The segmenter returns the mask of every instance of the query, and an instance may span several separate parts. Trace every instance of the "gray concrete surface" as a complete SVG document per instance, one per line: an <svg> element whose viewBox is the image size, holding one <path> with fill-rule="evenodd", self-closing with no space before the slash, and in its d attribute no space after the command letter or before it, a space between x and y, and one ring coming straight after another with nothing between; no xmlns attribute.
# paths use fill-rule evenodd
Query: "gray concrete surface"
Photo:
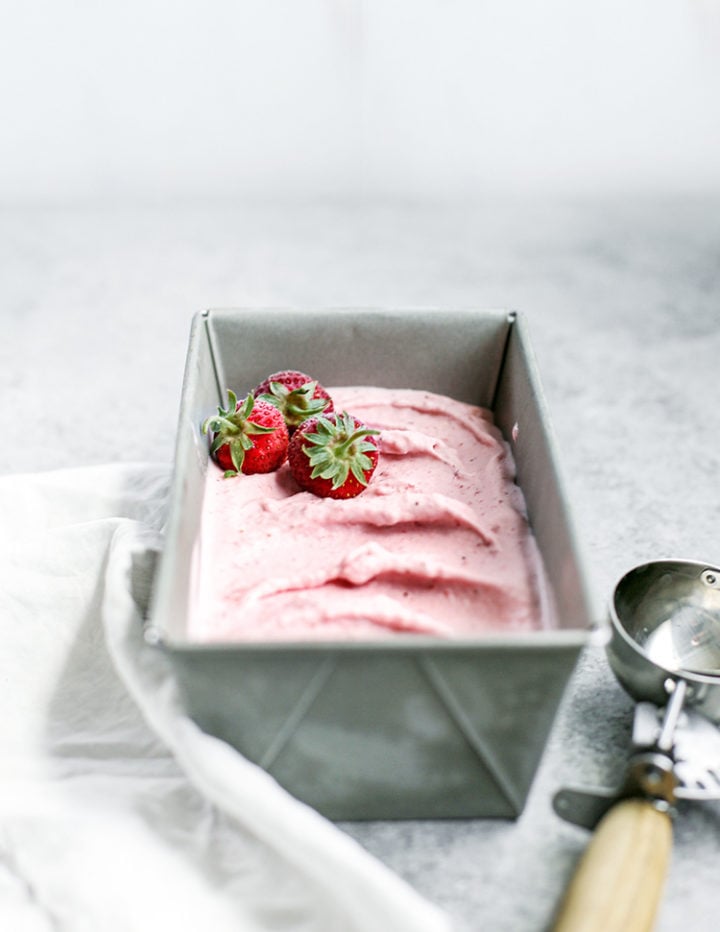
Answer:
<svg viewBox="0 0 720 932"><path fill-rule="evenodd" d="M0 473L13 473L111 461L170 460L190 316L206 306L351 305L516 307L527 315L562 459L568 490L599 606L624 570L646 559L676 555L720 563L720 199L619 199L568 203L504 201L438 206L413 204L264 206L257 204L14 210L0 211L0 424ZM550 798L564 784L613 784L621 778L628 742L632 704L613 680L600 649L588 648L570 685L525 811L516 823L485 821L348 825L346 830L455 918L460 930L531 932L545 928L588 836L554 816ZM720 837L720 804L685 804L676 820L673 858L657 930L713 929Z"/></svg>

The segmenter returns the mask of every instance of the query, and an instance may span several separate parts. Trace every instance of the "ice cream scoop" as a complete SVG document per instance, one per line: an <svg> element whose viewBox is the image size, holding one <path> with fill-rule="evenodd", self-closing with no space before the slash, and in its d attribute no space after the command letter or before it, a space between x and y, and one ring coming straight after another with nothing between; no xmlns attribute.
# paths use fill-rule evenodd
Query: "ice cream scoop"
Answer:
<svg viewBox="0 0 720 932"><path fill-rule="evenodd" d="M565 818L588 827L599 825L579 864L557 916L554 932L617 932L637 932L651 930L662 890L672 843L671 818L676 800L720 798L720 684L720 568L692 561L666 560L643 564L625 574L614 589L610 612L612 635L606 652L614 673L627 692L637 700L634 733L635 751L630 760L623 787L616 793L561 790L554 799L555 810Z"/></svg>

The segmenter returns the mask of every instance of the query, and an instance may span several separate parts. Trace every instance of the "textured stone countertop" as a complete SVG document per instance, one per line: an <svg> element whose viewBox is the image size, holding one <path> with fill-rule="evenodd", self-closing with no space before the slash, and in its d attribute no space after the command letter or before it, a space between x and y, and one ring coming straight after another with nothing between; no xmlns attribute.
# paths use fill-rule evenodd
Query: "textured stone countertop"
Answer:
<svg viewBox="0 0 720 932"><path fill-rule="evenodd" d="M601 607L617 578L629 567L648 559L674 555L720 563L720 381L720 200L638 199L565 203L495 201L471 205L279 206L246 205L6 210L0 214L0 305L4 337L0 345L1 474L114 461L171 461L184 358L191 315L208 306L401 306L508 307L525 312L541 372L577 528L588 557L590 579ZM458 929L527 932L545 929L588 835L558 819L550 807L554 791L565 785L613 785L622 778L633 705L611 676L601 649L588 647L571 682L525 810L517 822L377 823L344 826L355 838L457 919ZM706 929L717 908L717 871L720 855L720 803L683 804L675 823L674 851L657 930Z"/></svg>

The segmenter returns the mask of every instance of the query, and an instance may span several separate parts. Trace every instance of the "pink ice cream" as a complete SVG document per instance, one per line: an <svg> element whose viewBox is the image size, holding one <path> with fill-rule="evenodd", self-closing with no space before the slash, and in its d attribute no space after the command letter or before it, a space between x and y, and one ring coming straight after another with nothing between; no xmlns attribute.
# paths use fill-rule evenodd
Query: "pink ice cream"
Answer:
<svg viewBox="0 0 720 932"><path fill-rule="evenodd" d="M479 636L491 632L524 631L548 626L541 561L525 517L524 500L515 480L512 456L489 411L424 391L355 387L329 388L337 410L347 410L380 431L380 461L370 484L356 499L344 500L323 499L298 489L286 464L274 473L226 479L212 462L208 466L197 567L197 597L190 630L191 639L204 641L341 639L374 639L409 633L450 638Z"/></svg>

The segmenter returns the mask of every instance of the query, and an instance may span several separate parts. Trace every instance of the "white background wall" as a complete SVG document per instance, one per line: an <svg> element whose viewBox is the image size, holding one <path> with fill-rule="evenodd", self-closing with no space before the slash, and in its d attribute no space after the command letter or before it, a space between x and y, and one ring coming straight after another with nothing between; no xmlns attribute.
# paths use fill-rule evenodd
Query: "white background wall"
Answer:
<svg viewBox="0 0 720 932"><path fill-rule="evenodd" d="M385 0L2 0L0 7L0 202L140 199L244 196L273 197L336 196L464 197L509 189L596 190L705 190L720 187L720 0Z"/></svg>

